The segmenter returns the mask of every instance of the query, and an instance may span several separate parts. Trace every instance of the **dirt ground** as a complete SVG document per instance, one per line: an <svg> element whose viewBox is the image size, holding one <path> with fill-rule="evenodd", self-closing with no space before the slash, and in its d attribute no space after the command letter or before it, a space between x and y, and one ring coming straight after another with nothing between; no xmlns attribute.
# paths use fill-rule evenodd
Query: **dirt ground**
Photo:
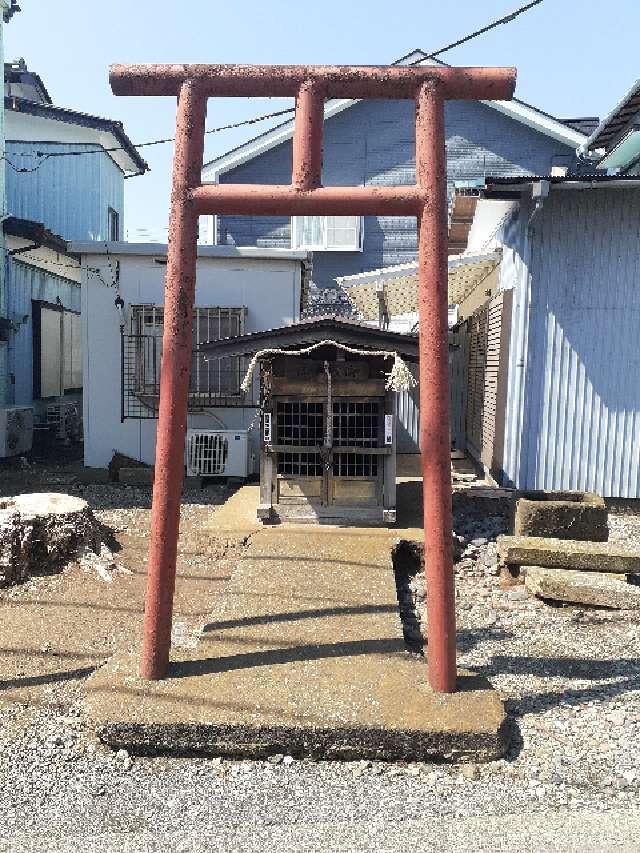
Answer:
<svg viewBox="0 0 640 853"><path fill-rule="evenodd" d="M512 728L512 741L505 759L477 765L296 760L289 754L244 761L198 758L142 758L111 750L98 742L82 711L88 676L119 647L135 648L140 636L151 489L78 483L80 463L68 457L58 465L0 465L0 496L29 491L62 491L85 498L119 543L118 560L128 569L107 582L92 569L73 568L0 592L0 851L117 851L212 850L389 851L423 849L495 850L636 851L640 813L640 761L637 748L640 731L639 612L551 605L529 595L523 586L504 585L496 570L496 537L508 530L496 491L460 480L461 491L471 485L467 499L454 498L454 530L464 549L455 567L459 665L488 678L505 702ZM174 629L183 638L209 618L230 575L245 557L246 528L224 527L226 486L184 493ZM610 539L640 548L640 513L623 502L609 508ZM398 505L420 524L419 481L398 493Z"/></svg>
<svg viewBox="0 0 640 853"><path fill-rule="evenodd" d="M151 494L150 489L115 485L83 485L76 480L81 465L70 462L59 465L39 465L23 470L17 466L5 466L0 473L0 496L36 491L63 492L85 498L99 519L114 533L110 544L125 571L116 573L110 583L93 570L71 565L58 575L35 577L22 585L0 590L0 703L46 703L53 685L83 680L112 654L116 647L134 647L140 639L143 610ZM229 575L231 558L239 543L227 538L218 539L207 530L214 512L230 493L225 485L212 485L202 490L185 492L182 509L175 605L177 629L190 627L206 619L209 609L203 610L203 601L214 602Z"/></svg>

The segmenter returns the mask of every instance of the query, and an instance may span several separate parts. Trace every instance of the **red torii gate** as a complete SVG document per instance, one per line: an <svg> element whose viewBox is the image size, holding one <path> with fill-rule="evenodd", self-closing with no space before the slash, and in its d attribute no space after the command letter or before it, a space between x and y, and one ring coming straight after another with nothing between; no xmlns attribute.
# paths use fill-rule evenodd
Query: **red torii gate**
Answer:
<svg viewBox="0 0 640 853"><path fill-rule="evenodd" d="M115 95L178 96L164 312L163 351L141 672L144 679L162 679L168 672L189 382L192 353L192 330L199 214L267 215L416 215L418 224L419 302L420 440L423 480L428 636L427 651L429 682L434 691L453 692L456 687L455 599L453 575L448 381L447 210L444 108L445 99L504 100L513 97L516 73L514 68L457 68L453 67L189 65L115 65L110 68L110 82ZM321 182L324 100L331 98L416 100L416 183L412 186L322 187ZM216 96L295 97L292 185L201 185L207 98Z"/></svg>

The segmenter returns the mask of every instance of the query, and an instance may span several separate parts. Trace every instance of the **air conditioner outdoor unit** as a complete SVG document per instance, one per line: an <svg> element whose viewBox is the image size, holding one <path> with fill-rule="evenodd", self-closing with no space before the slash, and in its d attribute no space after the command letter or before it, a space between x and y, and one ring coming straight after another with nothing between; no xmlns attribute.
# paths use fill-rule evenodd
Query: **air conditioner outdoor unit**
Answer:
<svg viewBox="0 0 640 853"><path fill-rule="evenodd" d="M0 458L4 458L22 454L32 450L34 412L32 407L18 406L20 407L0 408Z"/></svg>
<svg viewBox="0 0 640 853"><path fill-rule="evenodd" d="M189 429L187 435L185 452L187 476L198 476L202 477L221 476L246 478L248 474L248 430L211 430Z"/></svg>
<svg viewBox="0 0 640 853"><path fill-rule="evenodd" d="M62 400L47 405L46 414L47 427L55 430L58 438L80 438L82 430L81 415L75 402Z"/></svg>

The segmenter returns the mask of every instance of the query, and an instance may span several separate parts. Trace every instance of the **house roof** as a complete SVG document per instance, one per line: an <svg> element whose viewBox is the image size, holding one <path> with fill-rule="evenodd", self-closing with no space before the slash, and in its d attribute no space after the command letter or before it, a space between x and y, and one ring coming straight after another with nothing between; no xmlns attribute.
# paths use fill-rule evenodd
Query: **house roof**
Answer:
<svg viewBox="0 0 640 853"><path fill-rule="evenodd" d="M40 75L28 69L25 60L21 58L11 62L4 62L4 76L5 96L14 97L21 97L35 102L51 104L52 100Z"/></svg>
<svg viewBox="0 0 640 853"><path fill-rule="evenodd" d="M273 248L251 247L239 247L224 245L208 245L198 244L197 249L197 257L243 258L259 260L263 259L300 261L306 263L310 261L312 253L305 250L294 250ZM95 241L73 241L70 245L71 250L79 254L90 255L143 255L166 259L167 251L167 243L141 243L122 241L115 242Z"/></svg>
<svg viewBox="0 0 640 853"><path fill-rule="evenodd" d="M487 106L561 142L574 149L585 141L586 133L582 132L571 124L577 121L587 121L574 119L560 120L518 99L509 101L481 101ZM218 176L270 150L291 138L293 133L293 119L289 119L209 161L204 165L202 175L204 181L215 181ZM446 63L427 58L427 54L418 50L406 55L392 64L417 65L446 65ZM325 121L358 103L356 99L337 99L326 102L324 112Z"/></svg>
<svg viewBox="0 0 640 853"><path fill-rule="evenodd" d="M360 348L375 350L382 349L394 352L409 360L418 361L418 336L384 330L334 316L312 318L287 326L204 343L199 348L202 352L216 356L251 355L263 349L307 346L327 340Z"/></svg>
<svg viewBox="0 0 640 853"><path fill-rule="evenodd" d="M68 242L62 237L52 232L45 227L43 223L12 216L8 216L3 220L2 225L5 234L10 236L17 237L30 241L37 246L43 246L56 252L66 254L68 251Z"/></svg>
<svg viewBox="0 0 640 853"><path fill-rule="evenodd" d="M17 12L21 11L21 8L16 0L10 0L10 3L8 7L4 9L3 14L3 19L5 23L8 23L12 16Z"/></svg>
<svg viewBox="0 0 640 853"><path fill-rule="evenodd" d="M477 188L472 189L456 188L451 205L451 210L449 218L448 245L448 255L458 255L467 249L468 236L473 220L478 199L480 194Z"/></svg>
<svg viewBox="0 0 640 853"><path fill-rule="evenodd" d="M33 101L26 98L10 97L5 96L4 101L5 109L15 113L21 113L58 122L62 122L92 129L107 135L102 148L116 148L121 149L114 153L113 158L124 171L136 174L141 174L148 170L148 165L139 153L125 132L121 122L66 108L58 107L50 103Z"/></svg>
<svg viewBox="0 0 640 853"><path fill-rule="evenodd" d="M383 292L386 309L389 317L418 311L418 264L414 262L392 266L354 275L337 278L338 284L345 289L346 294L356 309L365 320L376 320L379 315L379 293ZM453 256L448 257L448 296L449 304L459 304L494 270L501 260L500 250L482 253Z"/></svg>
<svg viewBox="0 0 640 853"><path fill-rule="evenodd" d="M558 119L568 127L573 129L585 135L592 134L599 124L599 117L576 117L578 118Z"/></svg>
<svg viewBox="0 0 640 853"><path fill-rule="evenodd" d="M602 187L614 189L640 189L640 175L634 176L609 175L602 173L587 175L573 176L519 176L507 177L503 176L486 178L482 196L489 198L510 198L521 195L525 191L537 184L546 183L551 187L570 190L576 189L581 190Z"/></svg>
<svg viewBox="0 0 640 853"><path fill-rule="evenodd" d="M583 146L585 150L594 150L600 148L608 150L615 144L630 122L640 110L640 80L637 80L621 100L613 109L598 125L585 142Z"/></svg>

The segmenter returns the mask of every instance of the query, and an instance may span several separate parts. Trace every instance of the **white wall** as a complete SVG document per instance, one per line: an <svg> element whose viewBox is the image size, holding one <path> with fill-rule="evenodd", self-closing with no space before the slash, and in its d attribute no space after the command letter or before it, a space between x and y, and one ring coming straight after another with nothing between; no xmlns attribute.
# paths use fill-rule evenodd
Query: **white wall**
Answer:
<svg viewBox="0 0 640 853"><path fill-rule="evenodd" d="M119 290L125 304L125 314L132 304L162 304L166 266L156 261L163 255L120 253L111 251L109 263L104 253L83 253L82 318L83 335L85 466L105 467L116 450L149 464L154 462L157 420L121 419L121 340L118 313L114 304L117 291L111 286L116 259L120 262ZM297 321L300 315L301 261L289 258L251 258L244 255L237 257L199 257L197 269L196 306L247 307L246 332L279 327ZM256 409L221 408L210 410L230 429L249 428ZM189 415L188 427L221 428L220 422L207 414ZM251 450L255 455L254 471L258 463L258 430L254 429L250 435ZM104 282L96 274L87 271L87 267L99 270Z"/></svg>

